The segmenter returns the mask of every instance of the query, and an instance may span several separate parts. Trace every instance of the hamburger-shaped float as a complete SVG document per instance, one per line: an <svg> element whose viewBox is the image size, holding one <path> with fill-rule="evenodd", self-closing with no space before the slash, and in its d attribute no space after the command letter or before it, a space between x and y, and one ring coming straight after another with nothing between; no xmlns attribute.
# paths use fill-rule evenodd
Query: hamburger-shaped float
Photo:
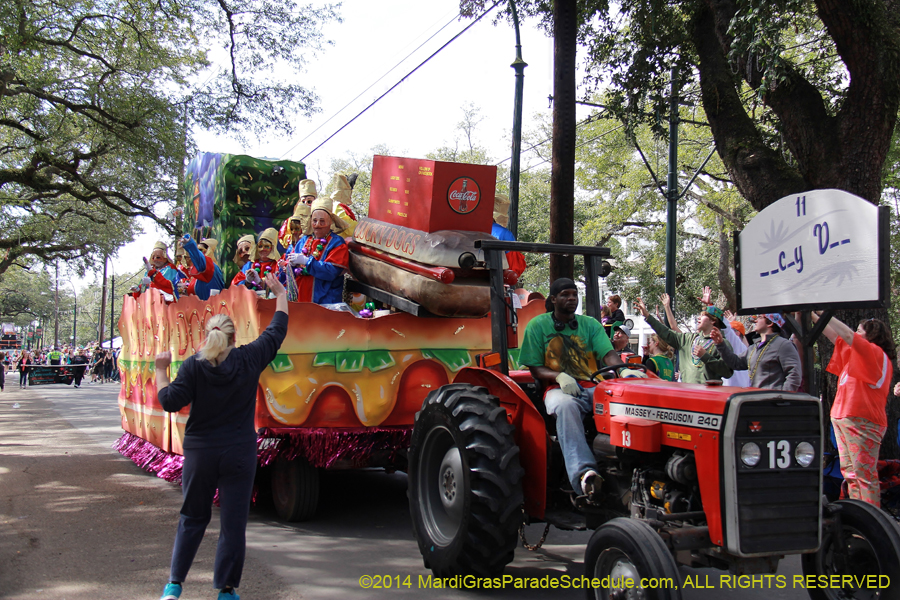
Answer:
<svg viewBox="0 0 900 600"><path fill-rule="evenodd" d="M434 315L452 317L482 317L490 312L489 272L482 251L474 247L477 240L492 239L491 231L497 167L375 155L374 159L368 216L360 219L350 243L350 271L358 281L417 303ZM509 285L515 285L517 277L504 263L504 281Z"/></svg>

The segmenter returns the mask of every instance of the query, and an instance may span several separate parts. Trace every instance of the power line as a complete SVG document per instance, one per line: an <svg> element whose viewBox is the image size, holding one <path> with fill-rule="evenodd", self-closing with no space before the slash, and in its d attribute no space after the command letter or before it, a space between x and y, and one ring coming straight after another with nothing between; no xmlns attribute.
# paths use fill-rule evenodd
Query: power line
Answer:
<svg viewBox="0 0 900 600"><path fill-rule="evenodd" d="M576 124L576 129L582 126L604 117L602 111L601 113L590 115L584 120ZM538 142L520 152L524 154L553 140L551 137ZM511 159L511 157L508 157L494 164L498 166ZM580 147L596 138L591 138L593 139L576 146L576 148ZM539 165L549 161L545 160L537 164ZM532 165L526 171L531 168L538 165ZM597 137L602 137L605 133L600 136ZM608 132L614 131L615 129Z"/></svg>
<svg viewBox="0 0 900 600"><path fill-rule="evenodd" d="M354 98L294 145L283 153L282 158L286 158L289 153L295 149L306 140L339 115L363 95L384 79L389 74L399 67L404 62L424 46L455 21L460 14L456 14L443 26L435 32L412 51L399 61L379 78L371 84Z"/></svg>
<svg viewBox="0 0 900 600"><path fill-rule="evenodd" d="M580 148L609 134L619 130L625 127L624 125L620 125L616 127L576 145L575 148ZM541 165L550 161L552 159L545 159L545 160L530 166L522 171L523 173L528 171L533 168Z"/></svg>
<svg viewBox="0 0 900 600"><path fill-rule="evenodd" d="M504 0L497 0L495 3L476 18L466 27L408 73L389 89L371 103L312 150L299 160L303 161L309 156L361 116L382 99L395 89L409 77L467 31L503 1Z"/></svg>

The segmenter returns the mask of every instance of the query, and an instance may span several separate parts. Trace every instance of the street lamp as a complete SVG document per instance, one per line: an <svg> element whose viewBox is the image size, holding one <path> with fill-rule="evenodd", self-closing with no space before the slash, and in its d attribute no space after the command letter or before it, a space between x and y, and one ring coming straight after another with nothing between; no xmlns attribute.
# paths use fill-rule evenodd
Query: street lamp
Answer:
<svg viewBox="0 0 900 600"><path fill-rule="evenodd" d="M73 349L77 344L77 291L74 285L70 280L70 284L73 290L74 301L73 320L73 336L72 341Z"/></svg>

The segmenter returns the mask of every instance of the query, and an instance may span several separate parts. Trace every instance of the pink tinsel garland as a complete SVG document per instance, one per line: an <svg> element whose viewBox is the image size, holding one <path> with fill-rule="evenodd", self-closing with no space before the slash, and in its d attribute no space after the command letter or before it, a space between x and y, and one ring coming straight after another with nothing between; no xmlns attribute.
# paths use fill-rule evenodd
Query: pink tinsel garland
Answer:
<svg viewBox="0 0 900 600"><path fill-rule="evenodd" d="M397 462L409 445L411 434L411 427L371 427L352 429L308 428L265 428L259 431L258 465L266 466L279 458L291 460L299 456L304 456L312 466L329 468L338 461L347 461L354 467L367 467L371 456L376 453L381 453L387 461L392 464Z"/></svg>
<svg viewBox="0 0 900 600"><path fill-rule="evenodd" d="M258 435L258 465L263 468L279 458L290 460L302 455L312 466L329 468L339 461L345 461L356 467L372 466L369 461L373 454L380 453L388 463L395 464L401 459L403 451L408 448L411 435L411 427L371 427L354 429L307 428L261 429ZM164 451L150 442L129 433L124 433L113 447L124 456L130 459L139 467L167 481L180 484L183 464L183 456Z"/></svg>
<svg viewBox="0 0 900 600"><path fill-rule="evenodd" d="M167 481L180 484L181 480L183 463L183 456L164 451L150 442L129 433L124 433L121 437L113 446L121 454L130 459L139 467L154 474Z"/></svg>

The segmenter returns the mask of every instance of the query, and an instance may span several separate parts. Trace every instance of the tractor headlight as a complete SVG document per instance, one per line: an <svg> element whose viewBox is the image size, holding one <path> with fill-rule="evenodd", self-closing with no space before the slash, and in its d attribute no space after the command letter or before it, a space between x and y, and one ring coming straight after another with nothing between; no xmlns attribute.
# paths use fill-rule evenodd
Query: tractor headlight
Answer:
<svg viewBox="0 0 900 600"><path fill-rule="evenodd" d="M741 448L740 459L747 466L751 467L755 466L759 463L761 456L761 452L759 446L753 442L747 442Z"/></svg>
<svg viewBox="0 0 900 600"><path fill-rule="evenodd" d="M811 465L815 458L815 451L813 446L807 442L800 442L796 447L794 453L795 458L798 464L803 467L807 467Z"/></svg>

